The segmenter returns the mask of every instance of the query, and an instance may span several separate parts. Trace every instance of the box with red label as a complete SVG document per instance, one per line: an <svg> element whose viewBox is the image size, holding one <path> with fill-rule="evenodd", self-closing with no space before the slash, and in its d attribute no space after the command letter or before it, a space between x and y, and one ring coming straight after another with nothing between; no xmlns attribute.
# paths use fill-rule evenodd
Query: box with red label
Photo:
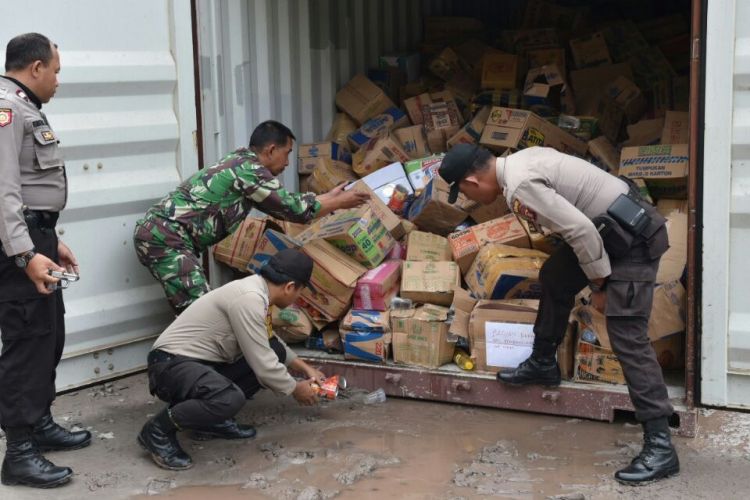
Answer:
<svg viewBox="0 0 750 500"><path fill-rule="evenodd" d="M586 154L587 144L537 115L529 111L507 108L493 107L480 140L480 144L498 152L503 152L507 150L518 150L535 146L543 146L552 147L564 153L582 157Z"/></svg>
<svg viewBox="0 0 750 500"><path fill-rule="evenodd" d="M354 294L354 309L386 310L388 305L394 294L398 292L401 269L401 261L387 261L363 275L357 283Z"/></svg>
<svg viewBox="0 0 750 500"><path fill-rule="evenodd" d="M492 220L449 235L448 239L454 259L458 264L462 274L466 273L482 247L490 243L501 243L512 246L524 248L529 248L530 244L528 235L514 214L509 214L498 219Z"/></svg>

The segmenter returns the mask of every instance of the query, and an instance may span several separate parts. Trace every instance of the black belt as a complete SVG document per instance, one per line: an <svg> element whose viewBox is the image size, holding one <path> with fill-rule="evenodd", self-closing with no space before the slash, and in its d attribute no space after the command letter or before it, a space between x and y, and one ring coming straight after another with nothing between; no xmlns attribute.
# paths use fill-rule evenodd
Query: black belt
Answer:
<svg viewBox="0 0 750 500"><path fill-rule="evenodd" d="M155 349L150 351L147 357L147 363L150 365L158 363L170 361L178 357L175 355L159 349Z"/></svg>
<svg viewBox="0 0 750 500"><path fill-rule="evenodd" d="M23 213L27 226L32 227L46 229L54 229L59 216L59 212L25 209Z"/></svg>

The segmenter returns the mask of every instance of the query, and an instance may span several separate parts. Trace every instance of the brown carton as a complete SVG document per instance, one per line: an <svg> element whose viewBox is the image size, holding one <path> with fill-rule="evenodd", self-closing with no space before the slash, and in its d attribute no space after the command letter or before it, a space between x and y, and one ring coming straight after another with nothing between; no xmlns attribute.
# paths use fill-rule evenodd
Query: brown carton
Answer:
<svg viewBox="0 0 750 500"><path fill-rule="evenodd" d="M451 309L455 313L449 327L449 340L453 342L457 341L459 337L469 340L470 324L470 316L477 302L468 291L458 287L454 291L454 296Z"/></svg>
<svg viewBox="0 0 750 500"><path fill-rule="evenodd" d="M673 212L677 212L685 214L689 213L688 212L688 200L682 200L666 199L666 198L658 201L656 206L659 213L666 217L667 217ZM672 242L670 239L670 245Z"/></svg>
<svg viewBox="0 0 750 500"><path fill-rule="evenodd" d="M446 235L453 231L455 227L468 217L468 213L459 207L464 206L473 208L471 202L461 195L455 204L448 203L449 185L437 175L427 185L410 206L408 217L421 230L442 235Z"/></svg>
<svg viewBox="0 0 750 500"><path fill-rule="evenodd" d="M490 243L498 243L525 248L530 248L530 243L528 235L514 214L509 214L500 218L483 223L458 232L451 233L448 237L453 260L457 262L462 274L466 273L482 247Z"/></svg>
<svg viewBox="0 0 750 500"><path fill-rule="evenodd" d="M393 354L395 363L420 366L430 368L437 368L451 361L455 345L448 341L448 326L446 321L449 309L429 304L413 309L391 311L391 328L393 332Z"/></svg>
<svg viewBox="0 0 750 500"><path fill-rule="evenodd" d="M630 66L626 63L600 66L583 69L570 72L570 82L573 88L573 92L575 97L577 113L581 115L593 115L597 113L597 107L601 90L605 86L619 77L622 76L632 80L633 76Z"/></svg>
<svg viewBox="0 0 750 500"><path fill-rule="evenodd" d="M356 74L336 95L335 102L337 107L347 113L359 125L364 124L367 120L384 112L388 109L395 106L393 102L389 99L383 91L363 74Z"/></svg>
<svg viewBox="0 0 750 500"><path fill-rule="evenodd" d="M447 151L446 143L448 139L457 133L463 123L462 117L454 100L437 102L426 105L422 108L423 118L423 125L427 135L427 140L431 151L436 153Z"/></svg>
<svg viewBox="0 0 750 500"><path fill-rule="evenodd" d="M588 142L588 151L593 163L601 169L614 175L618 175L620 162L620 153L610 141L605 136L601 136Z"/></svg>
<svg viewBox="0 0 750 500"><path fill-rule="evenodd" d="M657 283L664 283L681 279L687 262L687 213L673 211L666 215L667 220L666 224L670 247L660 260L656 280Z"/></svg>
<svg viewBox="0 0 750 500"><path fill-rule="evenodd" d="M401 219L391 210L387 206L372 190L365 182L359 180L354 183L350 189L359 192L370 194L370 199L368 203L375 216L380 219L383 224L386 228L390 232L394 239L398 240L404 236L405 232Z"/></svg>
<svg viewBox="0 0 750 500"><path fill-rule="evenodd" d="M667 111L664 120L664 126L661 137L661 144L687 144L689 141L689 116L688 112Z"/></svg>
<svg viewBox="0 0 750 500"><path fill-rule="evenodd" d="M560 248L563 242L560 237L540 226L530 223L524 219L518 217L519 223L524 227L530 242L531 248L542 252L546 254L550 255Z"/></svg>
<svg viewBox="0 0 750 500"><path fill-rule="evenodd" d="M393 133L395 137L400 143L404 151L408 155L410 159L417 159L426 157L431 155L424 127L421 125L416 125L395 130Z"/></svg>
<svg viewBox="0 0 750 500"><path fill-rule="evenodd" d="M350 166L341 162L333 162L330 158L320 157L310 177L309 188L317 194L321 194L326 193L342 183L355 181L357 178L354 174Z"/></svg>
<svg viewBox="0 0 750 500"><path fill-rule="evenodd" d="M611 350L592 344L586 342L579 339L576 346L574 376L574 380L578 382L589 383L607 383L623 385L626 383L620 363L616 356Z"/></svg>
<svg viewBox="0 0 750 500"><path fill-rule="evenodd" d="M474 296L483 299L538 299L541 295L541 290L538 278L540 269L547 257L547 253L495 243L487 245L481 249L465 276L466 282Z"/></svg>
<svg viewBox="0 0 750 500"><path fill-rule="evenodd" d="M453 49L449 48L444 48L429 64L429 70L435 75L445 81L447 81L462 70L461 62L459 57Z"/></svg>
<svg viewBox="0 0 750 500"><path fill-rule="evenodd" d="M533 326L536 319L538 305L537 301L502 301L480 300L473 309L469 322L469 338L471 350L471 355L475 360L477 371L491 371L495 372L502 368L515 368L531 354L534 337Z"/></svg>
<svg viewBox="0 0 750 500"><path fill-rule="evenodd" d="M292 305L284 309L280 309L276 306L272 306L272 324L274 333L278 335L283 341L289 344L303 342L312 334L314 327L311 319L303 309L296 305Z"/></svg>
<svg viewBox="0 0 750 500"><path fill-rule="evenodd" d="M637 122L646 111L646 100L638 86L625 77L619 77L604 87L597 109L599 119L599 127L601 131L612 143L619 143L626 133L626 126Z"/></svg>
<svg viewBox="0 0 750 500"><path fill-rule="evenodd" d="M663 118L648 119L641 120L636 123L627 126L627 135L628 139L623 143L623 146L642 146L656 144L660 142L663 132L665 122Z"/></svg>
<svg viewBox="0 0 750 500"><path fill-rule="evenodd" d="M298 174L311 174L319 163L321 158L328 158L335 163L340 162L343 169L350 168L351 164L351 152L344 146L335 142L321 142L323 143L303 144L298 147Z"/></svg>
<svg viewBox="0 0 750 500"><path fill-rule="evenodd" d="M447 140L448 149L460 143L473 144L478 143L480 139L490 113L492 109L488 106L481 107L472 119L461 129Z"/></svg>
<svg viewBox="0 0 750 500"><path fill-rule="evenodd" d="M416 96L408 98L404 100L404 106L411 122L416 125L420 125L424 123L424 118L422 112L423 107L433 102L429 93L423 93Z"/></svg>
<svg viewBox="0 0 750 500"><path fill-rule="evenodd" d="M380 137L375 137L368 142L353 155L353 171L361 176L365 176L385 166L395 162L405 162L409 160L409 156L398 141L392 134L389 133Z"/></svg>
<svg viewBox="0 0 750 500"><path fill-rule="evenodd" d="M645 180L651 194L658 199L663 198L685 198L687 194L688 159L688 144L678 145L661 145L637 147L627 147L622 149L619 174L631 178L641 178Z"/></svg>
<svg viewBox="0 0 750 500"><path fill-rule="evenodd" d="M458 267L454 262L442 261L438 262L426 261L405 261L403 265L401 287L401 297L410 299L417 303L425 303L449 306L452 302L454 289L460 288L460 276Z"/></svg>
<svg viewBox="0 0 750 500"><path fill-rule="evenodd" d="M483 56L481 82L482 89L506 90L515 89L518 85L518 58L514 55L495 52L487 53Z"/></svg>
<svg viewBox="0 0 750 500"><path fill-rule="evenodd" d="M487 205L479 205L468 213L473 221L479 224L502 217L511 212L504 197L499 195L498 198L493 202Z"/></svg>
<svg viewBox="0 0 750 500"><path fill-rule="evenodd" d="M561 48L542 48L527 51L527 64L529 69L552 64L558 67L562 75L567 75L567 71L565 54L565 50Z"/></svg>
<svg viewBox="0 0 750 500"><path fill-rule="evenodd" d="M275 221L266 217L247 217L234 232L215 246L213 252L216 261L221 262L241 271L247 272L247 268L266 229L269 228L281 231L282 229Z"/></svg>
<svg viewBox="0 0 750 500"><path fill-rule="evenodd" d="M325 141L330 142L335 142L339 144L347 144L348 135L358 128L357 123L352 120L346 113L336 113L331 128L326 136Z"/></svg>
<svg viewBox="0 0 750 500"><path fill-rule="evenodd" d="M580 69L607 64L611 64L612 62L603 34L598 32L583 38L578 38L570 41L570 48L572 53L576 68Z"/></svg>
<svg viewBox="0 0 750 500"><path fill-rule="evenodd" d="M564 76L555 65L546 65L530 69L524 85L524 104L527 109L542 116L558 116L561 111L568 114L575 114L575 103L564 79Z"/></svg>
<svg viewBox="0 0 750 500"><path fill-rule="evenodd" d="M587 150L587 144L564 131L530 111L498 107L493 107L479 143L496 151L503 152L508 149L516 150L534 146L547 146L552 147L562 152L580 157L584 156Z"/></svg>
<svg viewBox="0 0 750 500"><path fill-rule="evenodd" d="M407 249L406 260L411 261L448 261L452 260L452 256L450 246L448 240L441 236L435 234L418 231L412 231L407 237Z"/></svg>

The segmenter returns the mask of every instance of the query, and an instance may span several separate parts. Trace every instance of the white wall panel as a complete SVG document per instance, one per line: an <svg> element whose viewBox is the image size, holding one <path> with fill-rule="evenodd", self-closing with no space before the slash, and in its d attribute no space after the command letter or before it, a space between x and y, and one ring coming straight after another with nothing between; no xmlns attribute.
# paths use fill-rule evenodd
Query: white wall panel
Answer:
<svg viewBox="0 0 750 500"><path fill-rule="evenodd" d="M134 223L147 208L197 169L197 157L193 139L196 126L192 52L192 34L189 2L169 0L79 0L75 2L43 1L16 1L13 6L13 22L0 24L0 40L3 45L0 64L4 58L4 45L12 36L29 31L42 32L59 45L61 59L60 86L56 96L44 109L61 142L69 181L68 204L60 219L58 231L77 255L81 265L81 280L66 290L66 348L58 374L58 388L64 389L145 367L145 355L152 341L172 317L160 287L136 259L132 242Z"/></svg>

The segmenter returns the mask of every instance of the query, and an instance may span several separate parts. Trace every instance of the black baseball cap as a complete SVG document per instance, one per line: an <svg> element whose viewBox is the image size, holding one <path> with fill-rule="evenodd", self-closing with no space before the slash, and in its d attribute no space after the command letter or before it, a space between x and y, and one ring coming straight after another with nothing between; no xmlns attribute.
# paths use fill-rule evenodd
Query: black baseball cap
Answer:
<svg viewBox="0 0 750 500"><path fill-rule="evenodd" d="M450 186L448 202L452 204L456 202L459 194L459 184L473 164L480 150L479 146L462 143L454 146L445 156L439 168L438 173Z"/></svg>
<svg viewBox="0 0 750 500"><path fill-rule="evenodd" d="M282 280L299 282L302 283L315 293L315 288L311 285L310 281L313 269L313 260L307 255L299 250L291 249L285 249L280 251L271 258L264 267L268 269L274 276Z"/></svg>

